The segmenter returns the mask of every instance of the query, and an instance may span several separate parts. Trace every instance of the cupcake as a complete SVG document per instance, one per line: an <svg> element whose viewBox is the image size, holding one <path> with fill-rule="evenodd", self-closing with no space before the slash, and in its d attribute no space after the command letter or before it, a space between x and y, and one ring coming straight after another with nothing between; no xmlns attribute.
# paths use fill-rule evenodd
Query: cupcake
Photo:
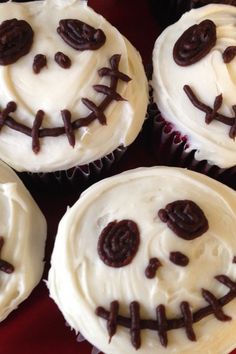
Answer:
<svg viewBox="0 0 236 354"><path fill-rule="evenodd" d="M15 173L4 163L0 161L0 202L1 206L0 227L0 291L1 295L0 308L0 321L2 321L27 298L41 279L44 267L44 253L46 234L46 220L31 196Z"/></svg>
<svg viewBox="0 0 236 354"><path fill-rule="evenodd" d="M153 148L158 163L186 167L205 173L215 178L220 179L236 189L236 144L235 140L236 132L235 118L236 112L235 106L236 102L234 93L236 89L234 75L236 69L235 50L236 41L234 37L236 9L234 6L213 4L185 13L179 21L165 30L156 41L153 53L153 75L152 79L153 95L152 115L154 119Z"/></svg>
<svg viewBox="0 0 236 354"><path fill-rule="evenodd" d="M170 167L154 167L131 170L96 183L84 192L72 208L67 210L59 225L58 232L52 256L48 282L50 295L56 303L70 326L103 352L107 354L137 354L172 353L178 354L201 353L228 354L236 345L235 333L236 327L236 294L235 290L236 268L236 192L224 185L204 175L185 169Z"/></svg>
<svg viewBox="0 0 236 354"><path fill-rule="evenodd" d="M0 89L1 93L0 102L1 109L0 158L22 175L41 180L63 183L70 181L77 184L88 178L96 177L119 158L140 132L145 118L148 99L148 85L140 55L132 45L113 26L87 6L87 2L80 0L48 0L23 3L6 2L0 5Z"/></svg>

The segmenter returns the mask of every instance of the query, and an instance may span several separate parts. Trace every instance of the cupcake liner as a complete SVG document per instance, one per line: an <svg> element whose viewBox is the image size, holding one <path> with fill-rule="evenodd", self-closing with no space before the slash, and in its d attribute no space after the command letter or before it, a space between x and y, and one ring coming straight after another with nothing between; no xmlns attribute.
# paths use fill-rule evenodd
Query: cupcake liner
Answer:
<svg viewBox="0 0 236 354"><path fill-rule="evenodd" d="M50 190L55 191L62 189L81 188L87 187L90 184L106 176L106 174L115 163L119 161L119 160L127 150L127 147L121 146L115 150L111 153L95 161L88 164L83 165L74 167L67 170L64 170L47 173L16 172L22 180L28 189L32 188L43 189L50 186Z"/></svg>
<svg viewBox="0 0 236 354"><path fill-rule="evenodd" d="M221 168L216 165L212 165L206 160L197 160L195 157L196 150L189 150L189 143L187 138L173 128L172 124L167 121L163 118L156 105L152 103L149 108L149 113L152 117L153 121L152 142L152 148L156 163L160 165L174 166L186 168L202 173L222 182L234 189L236 189L236 166L229 168Z"/></svg>

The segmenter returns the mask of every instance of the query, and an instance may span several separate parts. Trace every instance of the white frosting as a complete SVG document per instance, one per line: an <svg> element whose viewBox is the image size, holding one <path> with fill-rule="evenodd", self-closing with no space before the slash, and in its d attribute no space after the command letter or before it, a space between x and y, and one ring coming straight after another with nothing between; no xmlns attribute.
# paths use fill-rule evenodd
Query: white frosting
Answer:
<svg viewBox="0 0 236 354"><path fill-rule="evenodd" d="M104 111L107 118L107 126L102 126L97 120L87 127L76 131L76 143L73 149L69 144L66 135L55 137L40 138L41 150L37 155L31 150L32 139L25 135L5 127L1 130L0 141L0 155L2 159L18 171L47 172L67 169L74 166L86 164L114 151L120 145L128 146L137 136L142 126L145 116L148 99L147 81L139 54L129 42L112 26L101 16L97 14L82 1L78 0L47 0L20 4L11 2L0 4L0 23L5 20L14 18L26 20L31 26L34 32L33 44L29 54L19 59L16 63L6 66L0 66L0 106L4 107L11 100L15 101L19 108L12 115L17 121L31 127L37 110L42 109L46 114L42 126L46 128L63 126L60 110L67 109L72 112L72 121L78 118L86 116L90 111L80 100L84 97L90 99L97 105L106 97L93 89L94 84L102 84L109 85L111 79L99 77L98 70L103 67L110 67L109 62L110 57L115 54L121 54L119 69L133 80L128 83L119 80L117 92L128 101L119 102L115 101ZM60 19L80 19L95 28L101 28L106 36L106 42L101 48L94 50L77 51L64 42L57 32ZM47 66L37 75L33 73L32 67L34 56L38 54L45 54L47 58ZM72 64L71 69L63 69L54 60L54 56L59 50L71 58Z"/></svg>
<svg viewBox="0 0 236 354"><path fill-rule="evenodd" d="M84 192L75 205L68 210L60 222L52 257L48 281L50 295L56 302L70 326L78 331L103 352L108 354L137 353L131 344L129 330L118 325L117 331L110 344L105 320L96 316L95 310L99 305L109 310L111 300L118 300L120 304L120 314L129 317L129 304L133 301L139 301L142 319L155 319L155 309L160 303L165 305L168 318L181 317L179 305L183 301L189 301L194 312L207 305L201 294L201 288L209 289L217 298L225 295L229 289L214 279L215 275L224 274L236 281L236 265L232 261L236 253L236 193L227 187L205 176L182 169L163 167L155 167L132 170L97 183ZM157 332L149 330L141 330L142 346L137 352L141 354L167 353L184 354L195 353L228 354L236 345L235 335L236 325L236 299L224 307L224 311L232 317L231 321L222 323L211 315L193 325L198 341L192 342L187 339L184 328L168 332L168 348L161 347ZM140 231L140 244L137 254L129 265L119 268L108 267L98 256L97 245L100 233L110 221L130 219L136 222ZM204 211L209 223L209 230L200 237L188 242L175 235L157 216L158 211L169 203L181 199L191 199ZM151 257L156 257L163 263L152 280L147 278L144 273ZM177 266L169 261L169 254L173 251L179 251L189 257L189 264L185 267Z"/></svg>
<svg viewBox="0 0 236 354"><path fill-rule="evenodd" d="M46 221L38 207L23 184L12 170L2 162L0 162L0 235L5 240L0 254L0 258L12 264L15 268L12 274L8 274L0 271L0 321L6 318L11 311L17 308L22 301L27 298L42 276L44 265L43 256L44 258L44 248L46 236Z"/></svg>
<svg viewBox="0 0 236 354"><path fill-rule="evenodd" d="M211 4L184 14L179 21L165 30L156 41L153 54L153 66L154 70L152 83L154 90L154 97L163 116L174 125L175 129L187 135L190 145L189 149L196 149L197 151L195 156L197 160L207 159L210 163L215 164L222 168L227 168L236 165L236 142L229 137L229 133L230 127L214 120L209 126L205 122L205 113L194 107L183 90L183 86L187 84L190 86L200 101L212 107L216 96L222 93L223 97L223 104L219 112L230 117L234 117L232 106L236 104L235 91L236 93L236 82L235 78L236 70L236 59L234 58L229 64L225 64L222 58L222 54L227 47L236 45L236 7L227 5L221 5ZM206 56L194 64L184 67L177 65L174 60L172 55L173 49L175 43L185 30L193 25L197 24L206 19L211 19L216 25L217 40L215 45Z"/></svg>

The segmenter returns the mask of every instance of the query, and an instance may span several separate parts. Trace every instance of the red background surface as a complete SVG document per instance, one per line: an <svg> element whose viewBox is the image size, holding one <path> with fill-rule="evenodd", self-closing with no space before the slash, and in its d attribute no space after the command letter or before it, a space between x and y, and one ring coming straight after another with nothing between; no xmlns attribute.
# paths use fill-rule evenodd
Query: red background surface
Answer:
<svg viewBox="0 0 236 354"><path fill-rule="evenodd" d="M54 353L59 354L91 354L92 346L86 342L77 343L75 333L66 327L64 319L54 302L49 298L47 288L43 280L42 280L25 302L4 321L0 325L0 354L50 354ZM149 0L92 0L88 2L91 7L101 14L115 26L125 35L140 52L145 65L150 64L152 49L156 38L159 32L158 25L149 6ZM48 225L48 234L46 250L46 265L43 279L46 279L50 263L50 258L57 229L58 222L66 211L67 205L72 205L78 198L81 192L78 186L78 190L68 193L67 191L51 195L49 191L39 192L36 190L30 190L47 219ZM150 166L154 164L150 154L145 145L144 137L140 137L128 151L119 163L116 169L110 172L113 174L128 169L143 166Z"/></svg>

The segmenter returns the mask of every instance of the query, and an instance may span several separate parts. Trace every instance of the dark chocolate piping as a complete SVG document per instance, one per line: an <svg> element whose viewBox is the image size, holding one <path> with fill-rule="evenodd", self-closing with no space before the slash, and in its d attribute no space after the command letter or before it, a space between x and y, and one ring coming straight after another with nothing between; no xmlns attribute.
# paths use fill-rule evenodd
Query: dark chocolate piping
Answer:
<svg viewBox="0 0 236 354"><path fill-rule="evenodd" d="M187 301L183 301L180 305L181 313L182 313L185 326L187 338L191 341L196 341L196 336L193 329L193 316L190 307L189 303Z"/></svg>
<svg viewBox="0 0 236 354"><path fill-rule="evenodd" d="M131 80L128 76L119 71L119 64L121 56L118 54L114 54L109 61L112 68L103 68L98 71L99 76L110 76L110 86L106 92L105 89L102 93L106 96L98 106L86 98L83 98L82 101L92 112L83 118L79 118L75 120L71 123L70 127L68 126L68 122L66 119L66 127L64 120L66 109L61 112L64 123L64 127L46 128L42 128L38 130L38 138L51 137L56 137L61 135L66 134L70 143L73 147L73 142L72 131L88 125L92 123L95 119L99 120L101 124L106 124L106 118L104 114L105 109L108 107L113 100L117 100L118 95L120 95L116 92L118 80L121 80L127 82ZM3 115L4 110L0 114L0 123L5 125L12 129L32 137L32 128L29 127L21 123L16 122L14 118L13 118L8 115L5 119L1 119ZM95 86L95 90L97 90L96 85ZM68 116L68 113L65 115Z"/></svg>
<svg viewBox="0 0 236 354"><path fill-rule="evenodd" d="M176 251L177 252L170 252L169 258L171 262L179 266L180 266L184 267L188 265L189 261L189 258L187 256L180 252Z"/></svg>
<svg viewBox="0 0 236 354"><path fill-rule="evenodd" d="M229 63L233 60L236 55L236 46L228 46L224 51L222 55L224 63Z"/></svg>
<svg viewBox="0 0 236 354"><path fill-rule="evenodd" d="M134 301L130 304L130 310L131 326L130 328L131 342L135 349L139 349L141 345L140 328L140 306L138 302Z"/></svg>
<svg viewBox="0 0 236 354"><path fill-rule="evenodd" d="M158 258L151 258L149 261L148 265L145 270L145 276L149 279L150 279L154 278L159 267L162 265Z"/></svg>
<svg viewBox="0 0 236 354"><path fill-rule="evenodd" d="M218 299L215 298L213 294L207 291L208 296L210 293L211 301L208 297L207 300L205 300L210 304L202 308L191 314L190 311L190 305L186 302L183 303L187 303L187 307L181 303L180 307L183 317L177 318L166 319L166 325L165 322L165 309L164 305L160 305L157 307L156 314L157 320L148 319L146 320L140 319L140 329L148 329L153 330L158 332L160 339L160 341L163 346L167 345L167 334L165 338L165 331L176 329L185 328L187 337L191 340L196 340L195 335L192 328L192 324L198 322L209 315L213 314L218 320L222 321L226 321L230 320L229 316L224 315L224 316L219 315L219 313L223 313L222 307L232 301L236 296L236 283L231 280L228 276L224 275L219 275L214 278L231 290L225 295ZM131 319L120 315L117 315L117 324L127 328L131 328ZM108 320L110 312L102 307L97 307L96 311L96 315L106 320ZM183 312L189 311L185 315ZM212 300L213 296L214 298L213 302ZM206 297L203 295L204 299Z"/></svg>
<svg viewBox="0 0 236 354"><path fill-rule="evenodd" d="M216 26L214 22L208 19L206 19L200 23L192 26L187 29L183 33L178 39L175 44L173 50L173 57L176 63L181 66L188 66L193 64L197 62L208 54L215 45L217 37L216 36Z"/></svg>
<svg viewBox="0 0 236 354"><path fill-rule="evenodd" d="M23 20L18 20L15 18L3 21L0 25L0 43L1 41L0 50L0 65L9 65L14 63L20 58L25 55L29 53L33 42L34 33L29 23Z"/></svg>
<svg viewBox="0 0 236 354"><path fill-rule="evenodd" d="M42 124L44 116L44 112L41 110L39 110L36 115L33 125L32 130L32 147L33 151L37 154L38 153L40 149L39 134L39 130Z"/></svg>
<svg viewBox="0 0 236 354"><path fill-rule="evenodd" d="M167 225L177 236L182 238L186 240L192 240L203 235L207 231L209 226L208 221L203 211L197 204L190 200L177 200L167 204L164 209L160 209L158 212L158 215L163 222L168 224ZM182 258L181 253L174 253L169 255L172 257L173 255L173 261ZM186 262L186 256L185 259Z"/></svg>
<svg viewBox="0 0 236 354"><path fill-rule="evenodd" d="M108 266L117 268L122 267L128 265L132 261L136 254L138 250L140 241L140 235L138 225L132 220L125 219L118 222L115 220L107 224L100 234L98 241L97 248L98 254L101 260Z"/></svg>
<svg viewBox="0 0 236 354"><path fill-rule="evenodd" d="M227 321L231 320L231 317L227 316L224 314L220 304L218 302L217 298L209 291L205 289L202 289L202 295L203 297L209 304L211 306L215 316L219 321Z"/></svg>
<svg viewBox="0 0 236 354"><path fill-rule="evenodd" d="M66 110L62 110L64 111L61 111L62 118L64 123L65 131L66 134L68 139L69 144L73 147L74 147L75 143L75 137L73 129L71 122L71 115L70 111Z"/></svg>
<svg viewBox="0 0 236 354"><path fill-rule="evenodd" d="M62 19L59 23L57 30L58 33L65 42L70 46L75 49L80 51L87 50L94 50L98 49L103 46L106 40L106 37L104 33L101 29L96 29L86 23L79 20L73 19Z"/></svg>
<svg viewBox="0 0 236 354"><path fill-rule="evenodd" d="M34 58L33 63L33 70L35 74L39 74L44 67L47 66L47 59L45 55L41 54L37 54Z"/></svg>
<svg viewBox="0 0 236 354"><path fill-rule="evenodd" d="M117 318L119 311L119 302L117 301L112 301L110 305L110 312L109 317L107 323L107 328L109 336L109 343L110 343L112 336L116 333L117 325Z"/></svg>
<svg viewBox="0 0 236 354"><path fill-rule="evenodd" d="M165 306L161 304L156 308L156 315L157 329L160 341L160 344L161 342L162 346L167 347L168 343L167 330L168 332L168 324L166 315Z"/></svg>
<svg viewBox="0 0 236 354"><path fill-rule="evenodd" d="M61 67L64 69L69 69L71 66L71 60L68 56L61 52L57 52L56 54L55 52L54 58L55 62Z"/></svg>
<svg viewBox="0 0 236 354"><path fill-rule="evenodd" d="M16 111L17 107L15 103L10 101L7 105L5 109L0 113L0 131L1 129L5 123L5 121L9 113L12 113Z"/></svg>
<svg viewBox="0 0 236 354"><path fill-rule="evenodd" d="M223 100L222 99L222 95L218 95L215 99L214 103L214 107L213 109L200 101L196 96L192 90L189 85L185 85L183 88L186 94L193 105L200 110L206 113L205 120L205 121L208 125L214 119L226 125L231 126L229 133L230 138L234 139L236 135L236 105L233 105L232 108L234 112L234 117L228 117L217 112L221 105Z"/></svg>

